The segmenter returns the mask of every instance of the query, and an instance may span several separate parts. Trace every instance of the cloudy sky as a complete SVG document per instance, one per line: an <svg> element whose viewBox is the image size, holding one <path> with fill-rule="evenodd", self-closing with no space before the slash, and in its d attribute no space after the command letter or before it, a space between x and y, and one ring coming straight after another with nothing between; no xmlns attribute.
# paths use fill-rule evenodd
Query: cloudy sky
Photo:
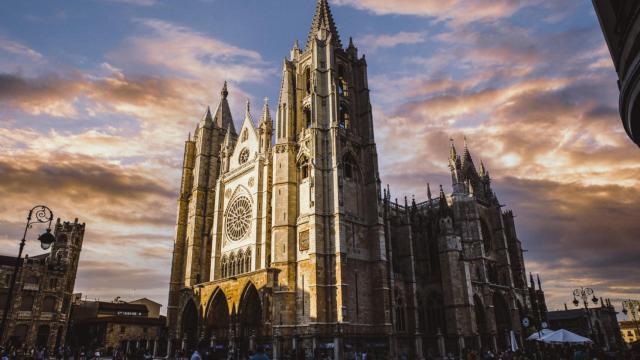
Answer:
<svg viewBox="0 0 640 360"><path fill-rule="evenodd" d="M275 99L280 82L280 66L296 38L304 41L313 14L314 0L122 0L36 1L0 2L0 253L14 255L28 208L46 202L63 220L77 217L88 225L75 289L91 298L146 296L166 304L183 143L208 105L216 105L224 78L228 80L237 129L246 97L257 103L265 96ZM551 309L571 301L571 290L577 286L592 286L598 295L615 299L640 297L639 247L640 221L640 153L624 133L617 111L616 75L590 2L578 0L332 0L333 13L344 43L351 35L361 54L366 52L383 182L391 184L393 196L415 195L418 202L426 197L426 183L451 185L446 162L450 137L461 146L465 134L475 161L483 160L492 175L494 187L501 201L517 214L518 235L526 249L527 271L540 272ZM30 241L27 253L39 254L36 241Z"/></svg>

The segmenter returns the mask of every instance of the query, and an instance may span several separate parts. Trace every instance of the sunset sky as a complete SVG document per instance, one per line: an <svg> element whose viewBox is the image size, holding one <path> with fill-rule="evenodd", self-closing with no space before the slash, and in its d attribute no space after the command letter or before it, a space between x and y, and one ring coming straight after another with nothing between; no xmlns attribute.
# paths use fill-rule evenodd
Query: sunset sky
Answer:
<svg viewBox="0 0 640 360"><path fill-rule="evenodd" d="M333 13L344 44L350 36L367 59L382 182L391 184L392 197L415 196L418 202L426 199L426 182L452 190L447 161L450 137L461 149L465 134L475 162L484 161L500 201L515 212L518 235L525 249L527 271L539 272L552 310L572 301L571 290L580 285L594 288L597 296L610 297L620 311L620 298L640 298L640 150L626 137L618 113L617 77L590 1L576 0L332 0ZM229 80L229 97L238 129L247 97L259 108L265 96L276 102L282 63L296 38L304 45L315 7L314 0L115 0L35 1L0 1L0 253L15 256L28 209L40 203L48 204L60 218L88 224L75 289L93 299L148 297L166 305L183 145L208 105L216 106L224 79ZM39 253L36 228L31 231L27 251L31 256Z"/></svg>

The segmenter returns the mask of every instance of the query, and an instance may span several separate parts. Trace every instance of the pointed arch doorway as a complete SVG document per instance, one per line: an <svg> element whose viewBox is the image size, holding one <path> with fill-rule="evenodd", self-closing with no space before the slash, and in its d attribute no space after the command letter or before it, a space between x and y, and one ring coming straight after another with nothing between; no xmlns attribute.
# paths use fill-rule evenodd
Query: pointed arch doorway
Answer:
<svg viewBox="0 0 640 360"><path fill-rule="evenodd" d="M494 292L493 297L494 313L497 333L496 334L496 340L499 351L506 350L509 346L509 342L510 330L512 330L510 311L507 303L503 295L497 292Z"/></svg>
<svg viewBox="0 0 640 360"><path fill-rule="evenodd" d="M246 287L241 298L238 315L239 335L239 348L241 356L245 356L250 350L255 351L257 344L261 342L263 334L262 329L262 304L259 293L253 284L249 283Z"/></svg>
<svg viewBox="0 0 640 360"><path fill-rule="evenodd" d="M186 347L185 350L190 351L194 350L196 348L198 339L197 332L198 334L198 312L195 304L192 298L186 304L183 310L181 320L181 325L183 344Z"/></svg>
<svg viewBox="0 0 640 360"><path fill-rule="evenodd" d="M226 358L228 353L229 337L231 318L229 314L229 307L226 296L221 289L217 289L211 298L207 310L205 325L205 332L212 348L215 349L215 356L218 357Z"/></svg>

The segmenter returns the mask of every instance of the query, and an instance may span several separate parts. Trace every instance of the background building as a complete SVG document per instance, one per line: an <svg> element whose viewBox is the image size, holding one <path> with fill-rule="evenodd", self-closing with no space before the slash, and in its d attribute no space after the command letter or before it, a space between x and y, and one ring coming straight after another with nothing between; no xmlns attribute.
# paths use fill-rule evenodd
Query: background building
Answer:
<svg viewBox="0 0 640 360"><path fill-rule="evenodd" d="M546 310L541 290L528 286L522 253L512 211L503 211L484 165L477 168L466 145L460 155L452 142L449 162L454 192L433 197L426 187L427 200L421 203L393 200L390 190L381 187L367 77L367 63L351 40L344 48L326 0L319 0L304 49L296 42L284 63L274 129L267 102L256 125L248 103L239 133L235 130L227 98L230 94L225 83L216 110L206 110L192 137L186 140L168 304L168 322L172 348L193 349L198 343L243 355L260 343L280 358L283 352L304 352L308 358L325 352L340 360L346 352L368 351L396 356L405 353L412 359L422 359L428 354L460 353L464 348L507 349L512 331L520 343L527 333L520 325L523 315L540 318Z"/></svg>
<svg viewBox="0 0 640 360"><path fill-rule="evenodd" d="M617 313L615 309L611 304L609 300L601 301L601 305L589 309L588 312L585 308L573 309L567 309L565 304L565 310L555 311L548 312L548 317L549 327L554 330L565 329L585 337L592 339L597 345L611 349L622 349L623 342L617 318Z"/></svg>
<svg viewBox="0 0 640 360"><path fill-rule="evenodd" d="M633 321L619 321L619 325L622 336L625 343L630 344L640 341L640 330L638 330L638 326L637 322Z"/></svg>
<svg viewBox="0 0 640 360"><path fill-rule="evenodd" d="M46 347L51 350L64 343L73 291L76 277L79 258L84 236L85 224L79 224L77 218L73 223L67 222L62 222L58 219L54 231L55 241L49 253L30 257L26 256L21 260L21 265L18 271L15 290L3 341L5 345L28 348ZM4 308L12 274L17 257L0 256L0 305Z"/></svg>
<svg viewBox="0 0 640 360"><path fill-rule="evenodd" d="M129 353L133 353L147 350L155 355L165 354L166 344L166 317L160 315L161 304L145 298L126 302L116 299L112 302L77 300L72 307L71 323L69 329L69 340L66 344L76 348L83 348L90 350L99 349L110 355L115 348L119 348Z"/></svg>
<svg viewBox="0 0 640 360"><path fill-rule="evenodd" d="M636 144L640 145L640 9L640 2L636 0L592 0L619 78L618 85L620 92L620 112L625 130L630 137Z"/></svg>

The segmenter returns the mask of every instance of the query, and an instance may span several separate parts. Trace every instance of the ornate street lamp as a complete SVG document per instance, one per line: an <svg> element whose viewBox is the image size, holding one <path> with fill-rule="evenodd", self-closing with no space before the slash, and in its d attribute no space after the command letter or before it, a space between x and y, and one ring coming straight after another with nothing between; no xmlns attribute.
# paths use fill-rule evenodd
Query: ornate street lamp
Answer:
<svg viewBox="0 0 640 360"><path fill-rule="evenodd" d="M640 327L638 321L637 316L640 312L640 301L628 299L629 300L623 300L622 305L623 309L622 312L626 315L630 312L634 321L638 335L640 336Z"/></svg>
<svg viewBox="0 0 640 360"><path fill-rule="evenodd" d="M573 290L573 303L577 308L580 304L578 298L582 299L583 304L586 311L587 321L589 328L590 333L593 334L593 330L589 313L589 309L588 305L590 300L595 306L598 302L598 298L594 295L594 291L592 288L588 288L581 287ZM589 299L590 296L594 296L590 299Z"/></svg>
<svg viewBox="0 0 640 360"><path fill-rule="evenodd" d="M38 237L41 244L41 248L44 250L48 250L55 241L55 236L51 232L51 224L54 216L52 211L46 206L42 205L39 205L32 208L29 212L27 217L27 221L21 242L20 243L18 256L16 259L9 289L2 317L2 324L0 324L0 344L2 343L4 332L6 326L7 318L11 305L18 271L23 250L25 245L27 232L34 224L41 223L48 223L48 226L45 232Z"/></svg>

